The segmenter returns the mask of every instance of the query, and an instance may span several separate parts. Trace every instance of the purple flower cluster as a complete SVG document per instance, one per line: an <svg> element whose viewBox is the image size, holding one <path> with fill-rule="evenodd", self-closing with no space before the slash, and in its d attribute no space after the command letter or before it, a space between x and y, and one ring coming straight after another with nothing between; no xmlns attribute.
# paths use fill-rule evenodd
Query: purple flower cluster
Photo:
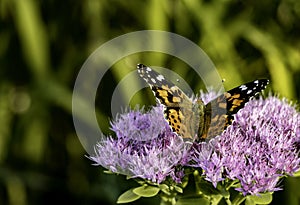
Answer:
<svg viewBox="0 0 300 205"><path fill-rule="evenodd" d="M269 97L266 99L251 100L247 105L234 116L235 119L232 125L227 128L221 135L206 143L194 145L193 153L191 158L192 166L203 168L205 179L212 182L216 186L217 182L224 180L224 178L228 178L232 180L239 180L241 186L236 189L244 194L256 194L271 191L280 190L276 187L281 176L288 175L293 175L300 167L299 149L300 139L299 126L300 128L300 115L292 105L288 103L285 99L281 100L275 97Z"/></svg>
<svg viewBox="0 0 300 205"><path fill-rule="evenodd" d="M184 142L181 137L174 133L164 118L162 106L153 107L149 112L139 111L130 111L124 114L120 114L111 125L116 137L109 136L95 146L95 156L90 157L96 165L100 165L113 172L124 174L133 178L142 178L159 184L169 177L179 183L184 176L183 165L201 169L205 180L210 181L215 187L219 181L228 180L237 180L241 185L235 189L245 194L255 194L280 190L277 186L281 176L291 175L300 169L300 158L299 154L300 142L300 115L293 106L284 99L271 96L265 99L252 100L234 116L234 122L220 135L207 142L195 143ZM206 95L202 93L201 98L207 103L214 95L210 92Z"/></svg>
<svg viewBox="0 0 300 205"><path fill-rule="evenodd" d="M180 160L191 145L188 146L182 139L173 132L164 118L162 106L154 107L154 108L147 113L143 113L139 111L132 111L118 116L115 122L112 123L112 129L116 134L115 138L111 136L98 143L95 148L96 156L90 157L95 163L95 165L100 165L115 173L121 173L133 178L142 178L156 183L160 183L165 180L169 175L174 181L179 182L183 176L183 171L176 168Z"/></svg>

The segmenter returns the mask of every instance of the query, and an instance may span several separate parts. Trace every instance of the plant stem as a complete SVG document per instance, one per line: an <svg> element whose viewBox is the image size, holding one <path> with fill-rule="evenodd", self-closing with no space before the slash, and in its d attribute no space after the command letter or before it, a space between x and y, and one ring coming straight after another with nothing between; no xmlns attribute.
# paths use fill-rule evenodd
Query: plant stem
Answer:
<svg viewBox="0 0 300 205"><path fill-rule="evenodd" d="M161 199L160 205L175 205L176 203L176 199L174 198L169 197L171 198L164 198L166 197L162 198Z"/></svg>
<svg viewBox="0 0 300 205"><path fill-rule="evenodd" d="M234 205L240 205L245 199L245 197L241 194L240 194L236 195L236 196L233 200L231 204Z"/></svg>
<svg viewBox="0 0 300 205"><path fill-rule="evenodd" d="M210 200L211 200L211 205L218 205L221 200L223 197L222 195L213 195Z"/></svg>

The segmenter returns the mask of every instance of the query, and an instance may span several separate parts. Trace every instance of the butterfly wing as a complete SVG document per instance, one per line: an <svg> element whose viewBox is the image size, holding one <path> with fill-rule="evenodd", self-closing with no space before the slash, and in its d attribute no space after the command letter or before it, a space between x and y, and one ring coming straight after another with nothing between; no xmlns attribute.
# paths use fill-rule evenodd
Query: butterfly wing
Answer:
<svg viewBox="0 0 300 205"><path fill-rule="evenodd" d="M228 115L232 115L236 113L242 108L244 107L245 103L246 103L252 98L260 92L265 89L265 88L269 82L269 80L265 79L259 79L261 80L256 80L245 84L228 91L225 94L227 105L227 113Z"/></svg>
<svg viewBox="0 0 300 205"><path fill-rule="evenodd" d="M206 119L211 119L209 120L204 120L208 122L210 121L210 125L206 125L207 132L203 132L208 134L201 136L202 139L211 138L215 136L220 134L224 129L232 123L234 117L232 116L242 109L248 101L260 92L265 89L270 80L264 79L259 79L261 80L256 80L232 89L226 92L222 95L213 100L207 105L208 109L205 111L205 115Z"/></svg>
<svg viewBox="0 0 300 205"><path fill-rule="evenodd" d="M190 98L183 93L175 84L166 80L163 75L160 74L148 67L142 64L137 65L139 75L149 84L155 96L161 104L165 106L164 113L165 117L171 127L173 131L180 135L185 139L194 139L199 129L199 124L203 123L204 117L204 104L200 102L197 105L192 102ZM202 114L201 111L201 105L202 107Z"/></svg>

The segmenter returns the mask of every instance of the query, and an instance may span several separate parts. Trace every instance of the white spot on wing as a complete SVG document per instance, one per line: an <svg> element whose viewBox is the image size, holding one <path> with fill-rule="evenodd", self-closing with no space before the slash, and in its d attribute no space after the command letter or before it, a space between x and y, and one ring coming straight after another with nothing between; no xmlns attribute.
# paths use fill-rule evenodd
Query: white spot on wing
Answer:
<svg viewBox="0 0 300 205"><path fill-rule="evenodd" d="M248 89L246 85L241 85L239 88L243 91Z"/></svg>
<svg viewBox="0 0 300 205"><path fill-rule="evenodd" d="M151 78L151 80L155 85L156 81L154 78Z"/></svg>
<svg viewBox="0 0 300 205"><path fill-rule="evenodd" d="M157 78L157 80L161 81L164 80L164 76L162 75L158 75Z"/></svg>
<svg viewBox="0 0 300 205"><path fill-rule="evenodd" d="M178 87L177 86L173 86L170 88L173 92L174 91L178 90Z"/></svg>

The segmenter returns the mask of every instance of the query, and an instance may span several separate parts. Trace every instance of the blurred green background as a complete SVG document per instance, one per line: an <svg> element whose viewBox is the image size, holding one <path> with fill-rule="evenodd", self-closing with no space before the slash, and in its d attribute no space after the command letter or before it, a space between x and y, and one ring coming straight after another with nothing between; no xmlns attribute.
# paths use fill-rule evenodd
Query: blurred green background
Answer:
<svg viewBox="0 0 300 205"><path fill-rule="evenodd" d="M144 1L98 0L77 1L71 0L62 1L48 0L0 0L0 156L0 204L22 205L41 204L115 204L118 195L136 184L123 176L105 175L100 167L94 167L85 156L85 152L76 135L73 124L71 110L72 90L77 74L87 57L100 45L113 38L129 32L148 29L155 29L173 32L188 38L200 46L214 62L222 78L226 79L225 86L228 89L257 78L269 78L271 82L270 87L281 95L293 100L299 100L300 96L300 0L267 0L263 1L253 0L236 1L224 0L199 1L193 0L148 0ZM118 62L105 77L105 85L101 92L101 100L97 98L97 107L99 111L99 123L108 129L109 101L113 88L126 73L134 70L137 63L142 63L175 68L184 65L168 56L157 55L152 53L130 56L126 60ZM296 205L300 204L300 180L296 178L287 178L280 183L284 190L275 193L272 204L287 204ZM158 199L142 199L133 204L158 204ZM189 80L188 76L182 76Z"/></svg>

